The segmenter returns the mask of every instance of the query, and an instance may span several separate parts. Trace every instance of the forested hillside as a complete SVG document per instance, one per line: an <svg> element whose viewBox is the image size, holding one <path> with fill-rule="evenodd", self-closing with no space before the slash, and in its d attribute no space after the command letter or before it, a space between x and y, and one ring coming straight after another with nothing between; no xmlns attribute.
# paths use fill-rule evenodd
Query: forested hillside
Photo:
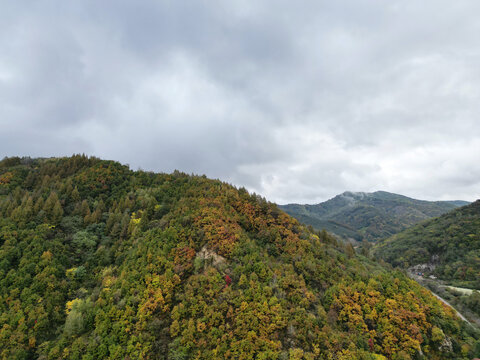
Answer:
<svg viewBox="0 0 480 360"><path fill-rule="evenodd" d="M469 359L480 355L479 333L455 317L453 311L434 298L429 292L399 272L387 271L365 258L356 256L352 247L340 244L325 232L314 233L264 199L216 180L181 173L159 174L130 170L118 163L80 156L67 158L41 159L6 158L0 163L0 359L391 359Z"/></svg>
<svg viewBox="0 0 480 360"><path fill-rule="evenodd" d="M349 239L375 241L388 237L424 220L437 216L469 203L464 201L426 201L413 199L401 195L380 191L370 193L363 193L345 192L325 202L313 205L288 204L279 207L300 221L319 230L324 229L337 235Z"/></svg>
<svg viewBox="0 0 480 360"><path fill-rule="evenodd" d="M394 236L377 245L374 250L376 255L396 266L407 268L414 265L429 263L433 274L441 279L457 285L480 289L480 200L434 219L427 221Z"/></svg>

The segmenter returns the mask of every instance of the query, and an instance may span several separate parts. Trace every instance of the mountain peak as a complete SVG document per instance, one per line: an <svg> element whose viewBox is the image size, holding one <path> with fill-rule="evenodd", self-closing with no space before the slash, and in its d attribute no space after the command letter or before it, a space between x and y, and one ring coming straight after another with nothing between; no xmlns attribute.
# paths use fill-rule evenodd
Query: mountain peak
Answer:
<svg viewBox="0 0 480 360"><path fill-rule="evenodd" d="M363 198L366 196L370 195L372 193L362 192L356 192L350 191L346 191L339 195L341 196L350 197L359 198Z"/></svg>

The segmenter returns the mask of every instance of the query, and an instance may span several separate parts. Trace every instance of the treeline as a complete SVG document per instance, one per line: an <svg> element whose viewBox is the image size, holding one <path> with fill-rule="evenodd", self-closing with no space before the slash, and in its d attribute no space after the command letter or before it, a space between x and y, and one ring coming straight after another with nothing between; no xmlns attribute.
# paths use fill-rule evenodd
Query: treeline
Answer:
<svg viewBox="0 0 480 360"><path fill-rule="evenodd" d="M451 310L440 303L425 290L399 272L388 272L365 258L356 256L352 246L339 244L328 233L309 230L261 197L221 182L181 173L159 174L132 170L115 162L78 155L72 157L48 159L6 158L0 164L0 359L282 359L441 359L469 359L480 354L480 334L457 319Z"/></svg>

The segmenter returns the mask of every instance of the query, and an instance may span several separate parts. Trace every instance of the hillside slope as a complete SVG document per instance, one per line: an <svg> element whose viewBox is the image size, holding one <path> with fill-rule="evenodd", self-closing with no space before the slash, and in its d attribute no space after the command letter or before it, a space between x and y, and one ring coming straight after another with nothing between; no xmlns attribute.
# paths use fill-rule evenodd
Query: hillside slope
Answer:
<svg viewBox="0 0 480 360"><path fill-rule="evenodd" d="M469 203L462 201L438 201L432 202L412 199L404 196L381 191L370 193L361 193L345 192L325 202L314 205L307 205L291 204L280 206L280 208L307 225L311 225L316 229L324 229L344 238L351 238L359 241L363 240L374 241L388 237L424 220L437 216Z"/></svg>
<svg viewBox="0 0 480 360"><path fill-rule="evenodd" d="M377 256L394 265L406 268L420 264L430 264L433 269L433 274L439 278L458 285L480 289L480 200L476 202L420 224L383 241L375 246L373 250Z"/></svg>
<svg viewBox="0 0 480 360"><path fill-rule="evenodd" d="M337 244L335 239L324 232L312 233L272 204L222 182L180 173L158 174L132 171L118 163L80 156L58 159L4 159L0 164L0 358L7 359L356 359L408 359L420 356L431 359L469 358L480 355L479 334L456 318L452 310L438 301L427 291L401 273L387 271L366 259L356 256L352 247Z"/></svg>

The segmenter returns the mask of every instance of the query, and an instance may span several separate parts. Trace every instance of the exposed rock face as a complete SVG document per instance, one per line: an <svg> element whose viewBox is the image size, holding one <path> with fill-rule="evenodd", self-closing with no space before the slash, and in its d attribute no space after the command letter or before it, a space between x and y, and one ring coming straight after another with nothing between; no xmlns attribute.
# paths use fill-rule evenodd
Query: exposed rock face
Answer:
<svg viewBox="0 0 480 360"><path fill-rule="evenodd" d="M423 358L424 354L422 350L420 346L418 349L418 354L419 354L421 358L422 356Z"/></svg>
<svg viewBox="0 0 480 360"><path fill-rule="evenodd" d="M443 352L452 352L453 350L452 342L450 338L446 336L439 347L439 350Z"/></svg>
<svg viewBox="0 0 480 360"><path fill-rule="evenodd" d="M197 254L196 256L204 261L211 260L211 264L214 266L217 266L222 264L225 263L226 259L213 251L207 248L207 245L206 245L202 247L202 249Z"/></svg>

